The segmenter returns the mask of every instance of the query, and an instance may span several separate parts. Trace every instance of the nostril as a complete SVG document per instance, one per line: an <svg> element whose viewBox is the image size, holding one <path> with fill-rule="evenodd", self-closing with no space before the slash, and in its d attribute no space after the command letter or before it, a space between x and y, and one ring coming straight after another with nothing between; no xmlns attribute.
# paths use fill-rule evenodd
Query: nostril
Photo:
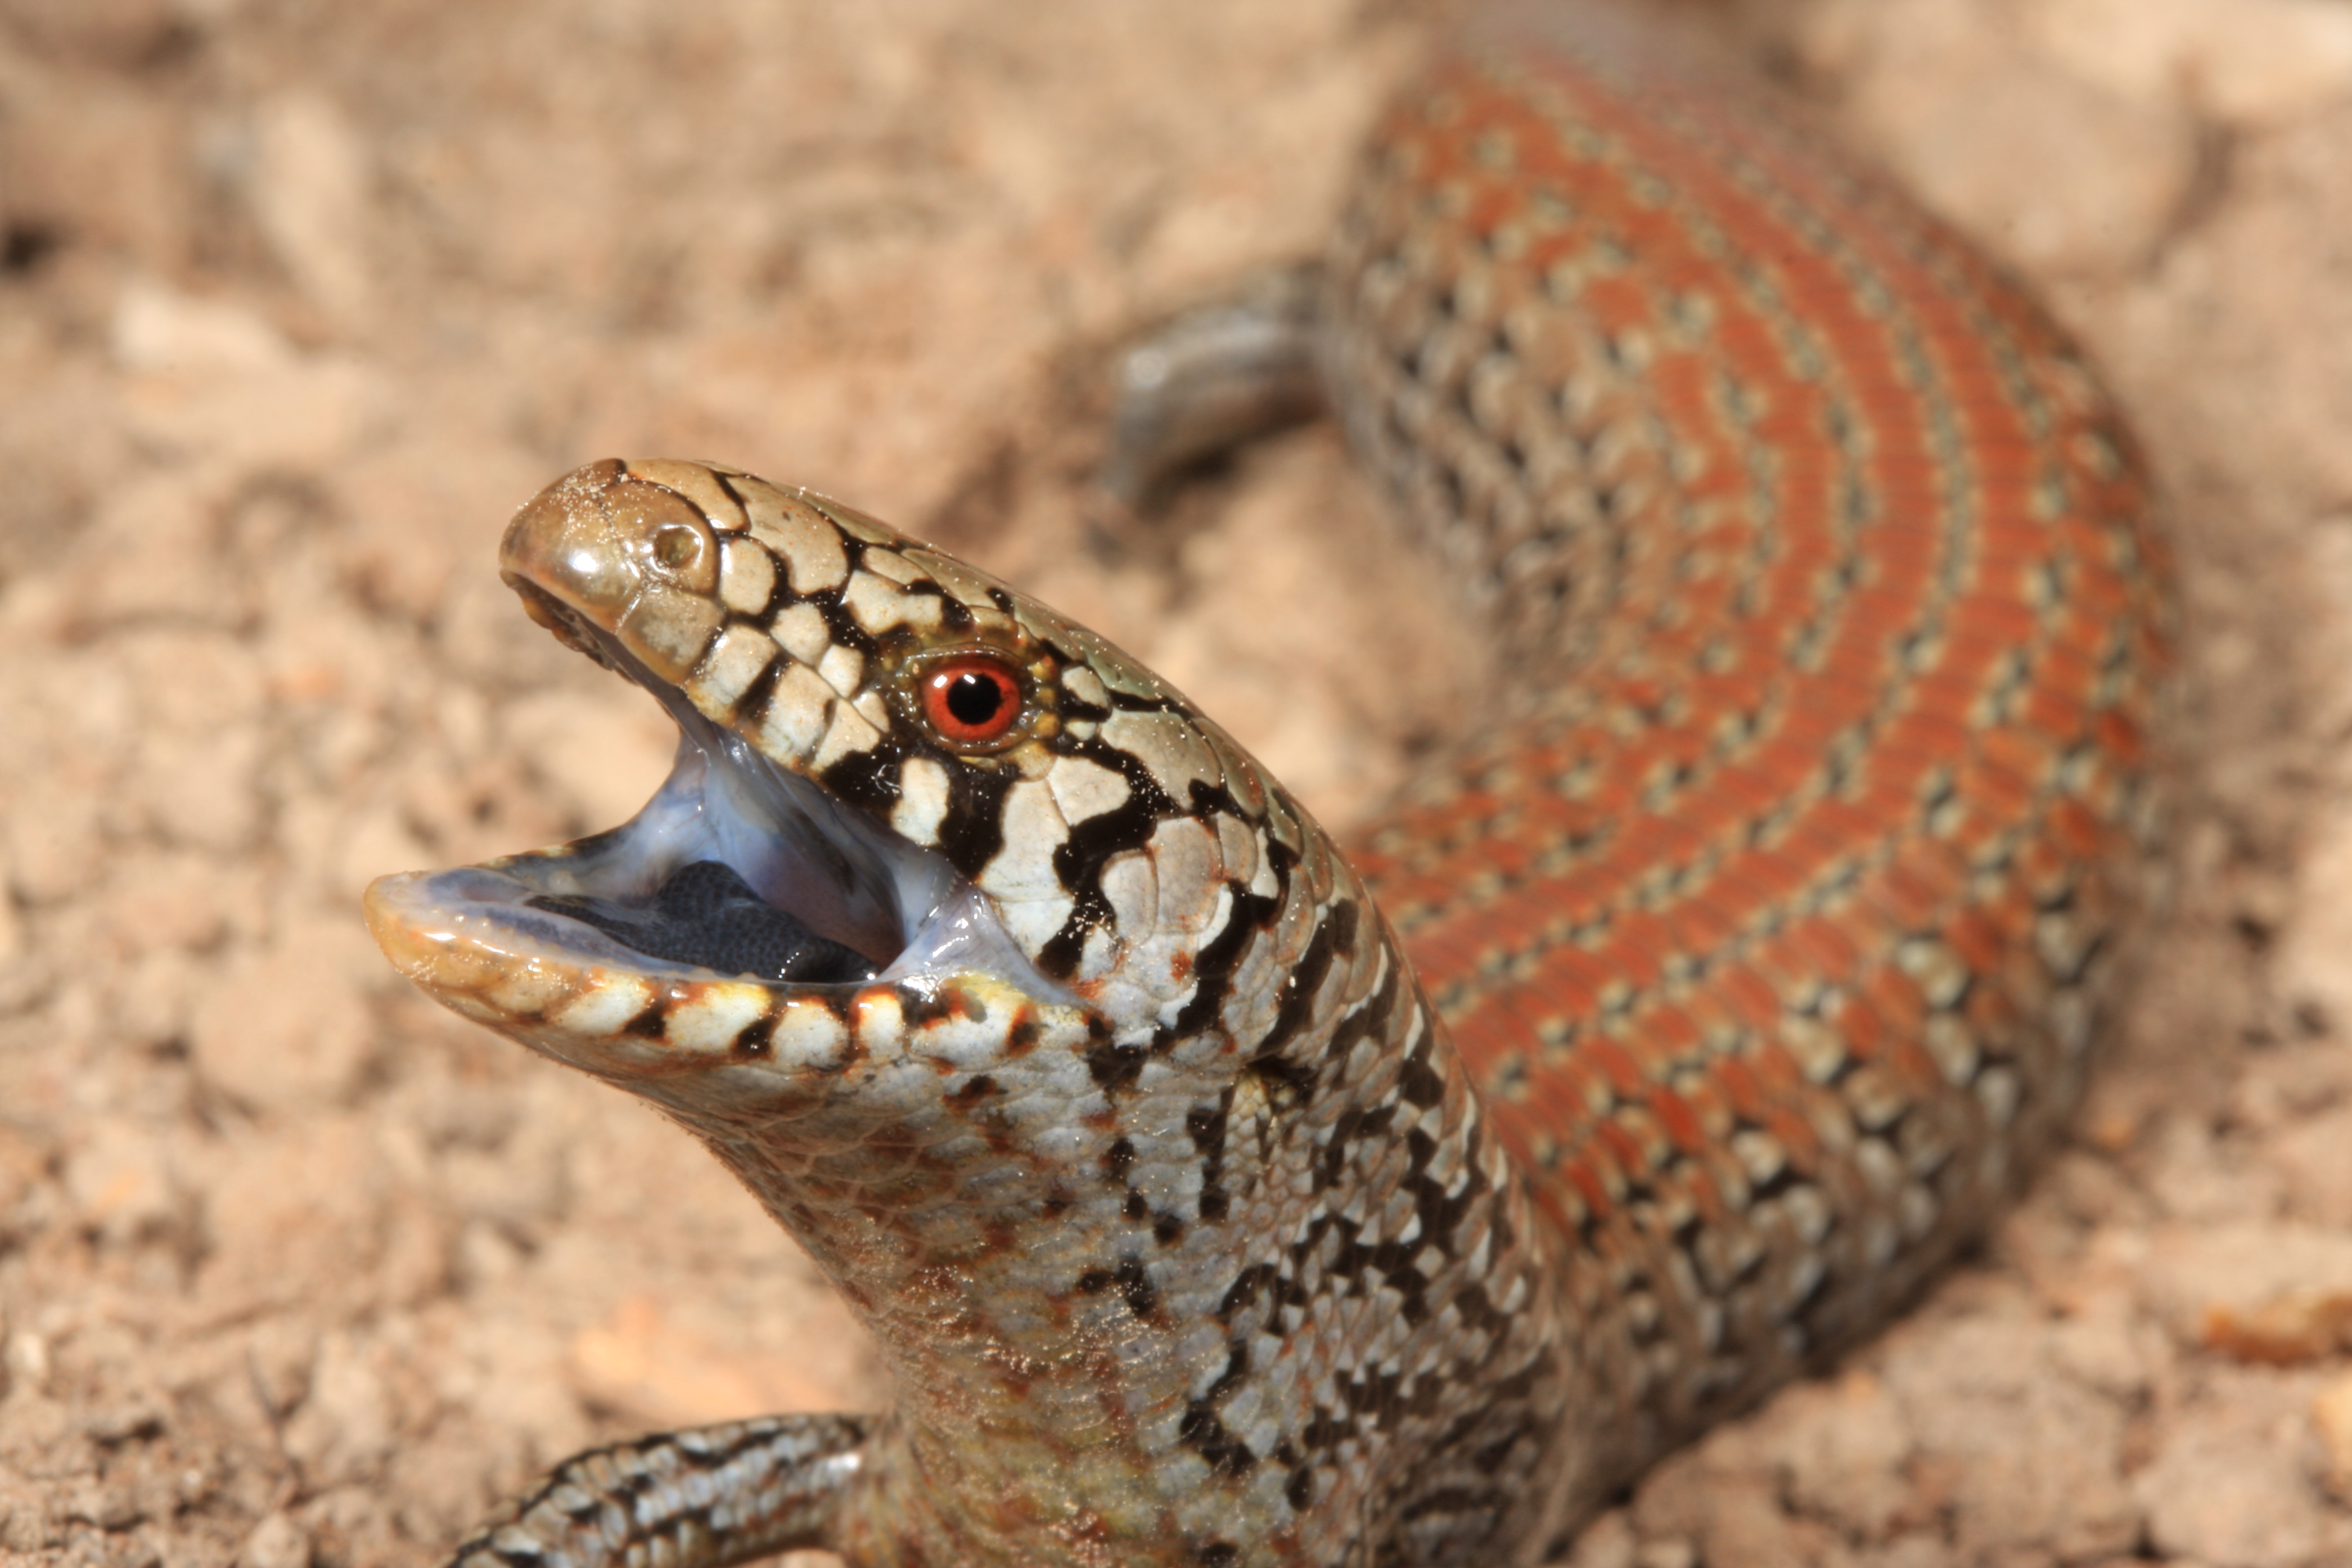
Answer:
<svg viewBox="0 0 2352 1568"><path fill-rule="evenodd" d="M694 529L681 524L669 524L657 529L653 539L653 552L657 562L667 568L681 569L691 565L698 559L702 546L700 536Z"/></svg>

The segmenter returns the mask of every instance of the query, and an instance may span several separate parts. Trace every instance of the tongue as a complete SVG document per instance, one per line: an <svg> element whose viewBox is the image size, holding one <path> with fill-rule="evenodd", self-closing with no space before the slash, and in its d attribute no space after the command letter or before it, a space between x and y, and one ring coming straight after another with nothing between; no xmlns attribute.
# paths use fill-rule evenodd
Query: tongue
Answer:
<svg viewBox="0 0 2352 1568"><path fill-rule="evenodd" d="M872 979L878 967L856 951L818 934L792 914L762 900L730 867L719 861L698 860L681 867L659 888L649 905L635 906L570 895L532 897L528 904L587 923L646 956L775 982L800 984L854 984Z"/></svg>

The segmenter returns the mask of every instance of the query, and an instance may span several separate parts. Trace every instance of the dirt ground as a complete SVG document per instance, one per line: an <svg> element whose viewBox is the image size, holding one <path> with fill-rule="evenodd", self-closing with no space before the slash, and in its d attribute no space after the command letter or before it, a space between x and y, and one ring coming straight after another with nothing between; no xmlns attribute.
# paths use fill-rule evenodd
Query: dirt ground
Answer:
<svg viewBox="0 0 2352 1568"><path fill-rule="evenodd" d="M1377 510L1320 427L1253 452L1150 533L1103 526L1081 500L1101 345L1147 316L1318 240L1352 143L1426 24L1383 0L707 2L0 0L0 1562L52 1564L423 1564L551 1461L599 1438L776 1408L856 1406L877 1397L858 1334L802 1259L700 1152L643 1109L439 1015L390 974L355 912L370 876L554 841L625 817L666 769L667 728L650 705L526 623L491 563L507 513L563 468L610 454L706 455L825 489L973 555L1131 646L1232 725L1335 823L1367 812L1477 687L1480 668L1407 564L1380 565ZM2164 1563L2271 1568L2352 1561L2352 4L2289 0L1722 0L1715 24L1943 209L2031 274L2111 369L2174 498L2190 622L2179 910L2077 1141L1979 1258L1869 1349L1665 1466L1578 1545L1578 1568Z"/></svg>

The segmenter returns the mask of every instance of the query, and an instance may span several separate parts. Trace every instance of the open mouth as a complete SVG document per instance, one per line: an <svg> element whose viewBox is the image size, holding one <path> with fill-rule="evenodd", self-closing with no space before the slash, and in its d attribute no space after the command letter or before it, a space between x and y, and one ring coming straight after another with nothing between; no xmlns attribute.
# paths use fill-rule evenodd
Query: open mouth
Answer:
<svg viewBox="0 0 2352 1568"><path fill-rule="evenodd" d="M607 633L543 597L540 607L562 618L563 638L657 697L681 733L672 773L646 805L625 825L563 847L454 869L391 879L381 894L404 924L529 958L540 955L678 978L745 977L784 990L936 981L975 969L996 973L1035 994L1059 994L1003 931L992 901L936 853L910 843L768 759L741 737L709 721L683 693L648 670Z"/></svg>

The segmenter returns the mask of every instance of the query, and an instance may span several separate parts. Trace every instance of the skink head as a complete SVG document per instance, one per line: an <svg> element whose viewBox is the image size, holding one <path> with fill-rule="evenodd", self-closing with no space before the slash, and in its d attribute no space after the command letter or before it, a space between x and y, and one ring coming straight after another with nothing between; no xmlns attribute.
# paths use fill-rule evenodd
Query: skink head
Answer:
<svg viewBox="0 0 2352 1568"><path fill-rule="evenodd" d="M500 564L534 619L663 700L683 733L677 772L630 825L578 844L446 873L388 879L370 892L378 937L412 977L458 1009L605 1077L670 1079L696 1061L740 1061L749 1041L768 1068L789 1065L777 1041L821 1040L801 1064L836 1071L863 1027L866 1052L909 1048L867 1027L887 991L896 1015L976 1018L961 1050L1017 1051L1046 1026L1074 1030L1127 1068L1184 1039L1228 1059L1278 1007L1278 970L1234 998L1235 971L1281 963L1346 873L1320 834L1230 740L1149 671L1100 638L963 563L827 499L701 463L603 462L567 475L523 508L506 531ZM716 1055L674 1048L688 1037L723 1047Z"/></svg>

